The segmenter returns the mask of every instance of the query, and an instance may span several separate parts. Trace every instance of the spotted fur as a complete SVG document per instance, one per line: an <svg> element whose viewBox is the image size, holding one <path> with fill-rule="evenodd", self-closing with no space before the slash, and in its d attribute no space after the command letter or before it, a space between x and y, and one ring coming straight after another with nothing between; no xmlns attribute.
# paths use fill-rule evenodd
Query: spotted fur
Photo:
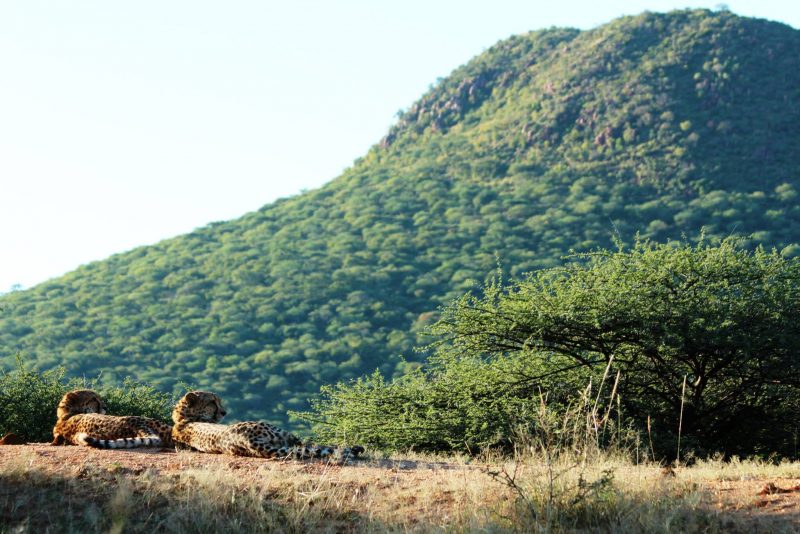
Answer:
<svg viewBox="0 0 800 534"><path fill-rule="evenodd" d="M97 393L91 390L75 390L64 395L57 410L58 419L53 430L54 439L51 445L83 445L100 448L168 447L172 445L170 425L149 418L136 416L117 416L105 415L107 407Z"/></svg>
<svg viewBox="0 0 800 534"><path fill-rule="evenodd" d="M346 460L356 457L364 451L363 447L357 446L346 448L308 444L303 444L301 440L292 434L275 426L261 422L244 422L231 425L217 424L226 413L218 396L210 392L194 391L186 394L177 404L172 414L174 424L172 432L173 440L179 448L189 448L203 452L269 458L334 458L340 460Z"/></svg>

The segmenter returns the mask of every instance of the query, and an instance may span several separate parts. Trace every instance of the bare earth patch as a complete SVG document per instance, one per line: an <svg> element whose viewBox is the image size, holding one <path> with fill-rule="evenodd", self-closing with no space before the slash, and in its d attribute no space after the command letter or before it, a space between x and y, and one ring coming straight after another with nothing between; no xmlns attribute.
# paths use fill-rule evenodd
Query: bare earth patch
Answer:
<svg viewBox="0 0 800 534"><path fill-rule="evenodd" d="M479 467L436 461L406 460L359 460L342 465L320 461L275 460L200 453L188 451L175 452L171 449L148 448L107 450L76 446L52 446L48 444L29 444L14 446L0 447L0 472L10 464L18 465L20 461L36 467L43 472L64 476L79 474L86 469L137 474L147 471L166 474L205 469L226 471L241 479L263 480L265 472L292 474L301 473L311 474L336 473L350 471L382 486L381 481L402 485L422 480L429 481L439 476L450 477L453 470L467 471L484 475Z"/></svg>
<svg viewBox="0 0 800 534"><path fill-rule="evenodd" d="M734 511L748 515L760 515L783 516L800 526L800 479L796 478L779 478L724 481L707 481L707 488L714 499L714 505L721 510Z"/></svg>

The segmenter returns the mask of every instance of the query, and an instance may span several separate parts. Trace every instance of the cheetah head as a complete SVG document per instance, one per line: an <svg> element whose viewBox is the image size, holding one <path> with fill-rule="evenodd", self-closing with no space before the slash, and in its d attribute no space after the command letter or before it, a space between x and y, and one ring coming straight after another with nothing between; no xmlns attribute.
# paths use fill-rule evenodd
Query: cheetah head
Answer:
<svg viewBox="0 0 800 534"><path fill-rule="evenodd" d="M210 392L200 391L193 391L186 394L183 398L179 400L172 413L172 419L177 424L183 422L208 422L215 423L222 419L227 413L222 406L220 397Z"/></svg>
<svg viewBox="0 0 800 534"><path fill-rule="evenodd" d="M95 391L86 389L81 390L76 390L66 393L59 404L57 410L57 416L59 420L68 418L74 415L82 413L93 413L106 414L106 405Z"/></svg>

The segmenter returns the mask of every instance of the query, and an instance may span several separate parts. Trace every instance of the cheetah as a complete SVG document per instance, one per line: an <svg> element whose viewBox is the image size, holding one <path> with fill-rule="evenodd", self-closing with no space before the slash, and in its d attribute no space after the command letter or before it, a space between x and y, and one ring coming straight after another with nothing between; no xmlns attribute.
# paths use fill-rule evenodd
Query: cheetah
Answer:
<svg viewBox="0 0 800 534"><path fill-rule="evenodd" d="M263 422L243 422L230 425L216 424L226 413L218 396L212 393L203 391L193 391L186 394L177 404L172 413L173 423L172 436L177 448L189 448L203 452L255 457L308 459L313 458L330 458L345 461L355 458L365 450L362 446L347 448L307 444L303 444L299 438L284 430Z"/></svg>
<svg viewBox="0 0 800 534"><path fill-rule="evenodd" d="M67 392L58 406L56 424L53 430L54 438L51 445L83 445L99 448L167 447L172 445L171 426L150 418L135 416L118 416L106 415L106 405L95 391L85 389Z"/></svg>

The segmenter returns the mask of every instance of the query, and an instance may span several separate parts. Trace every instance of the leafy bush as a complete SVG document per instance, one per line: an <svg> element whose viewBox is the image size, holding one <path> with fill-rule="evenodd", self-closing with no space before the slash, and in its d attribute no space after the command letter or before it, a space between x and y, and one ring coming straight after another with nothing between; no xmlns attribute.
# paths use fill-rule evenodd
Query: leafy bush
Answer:
<svg viewBox="0 0 800 534"><path fill-rule="evenodd" d="M73 389L84 388L95 389L107 403L108 409L107 413L114 415L138 415L168 421L174 401L170 396L129 378L125 380L123 386L97 387L93 381L65 378L65 369L59 368L38 372L27 369L19 358L17 370L9 372L0 372L0 404L3 408L0 412L0 436L11 431L27 441L43 442L52 440L52 429L56 421L56 411L58 404L65 393Z"/></svg>
<svg viewBox="0 0 800 534"><path fill-rule="evenodd" d="M0 434L12 432L27 440L40 442L52 440L52 429L56 420L56 408L63 394L74 386L78 387L75 381L65 381L63 367L39 373L25 369L20 361L17 371L0 374L0 404L3 408L0 412Z"/></svg>
<svg viewBox="0 0 800 534"><path fill-rule="evenodd" d="M555 353L538 360L513 354L486 360L475 357L442 353L432 357L426 368L388 383L379 372L352 382L323 387L319 398L312 402L312 412L294 414L308 421L317 423L315 429L320 439L343 442L364 442L378 448L436 451L457 451L474 453L487 447L510 445L510 436L521 426L526 426L539 408L543 387L547 392L552 408L565 407L571 398L581 393L593 372L586 369L577 370L569 376L551 380L546 375L548 366L558 366L564 359Z"/></svg>
<svg viewBox="0 0 800 534"><path fill-rule="evenodd" d="M171 423L171 411L176 402L175 398L148 385L127 377L121 386L100 387L98 390L107 405L107 413L114 415L134 415L147 417Z"/></svg>
<svg viewBox="0 0 800 534"><path fill-rule="evenodd" d="M677 243L659 245L639 241L631 250L605 251L576 256L567 268L542 270L506 286L500 281L489 283L481 296L466 295L447 306L430 332L441 337L429 367L411 377L387 384L379 375L326 389L307 418L323 422L319 431L325 435L360 439L391 448L460 449L508 441L515 425L530 419L540 389L564 406L584 382L609 367L619 374L619 408L643 429L648 425L661 454L673 454L680 425L684 444L702 452L794 454L800 372L800 262L759 248L752 253L742 248L741 241L726 238L717 245Z"/></svg>
<svg viewBox="0 0 800 534"><path fill-rule="evenodd" d="M579 256L568 268L540 271L508 286L489 285L482 297L466 296L449 306L432 331L446 338L442 351L472 355L537 354L545 349L562 355L574 366L590 368L604 367L612 361L622 374L620 385L622 404L628 414L641 423L651 416L661 437L672 443L680 424L691 443L705 451L719 450L731 453L775 452L792 453L792 432L796 429L797 388L800 384L800 262L759 248L752 253L742 248L742 241L730 238L714 246L701 242L695 246L685 243L653 244L639 241L630 251L602 252Z"/></svg>

